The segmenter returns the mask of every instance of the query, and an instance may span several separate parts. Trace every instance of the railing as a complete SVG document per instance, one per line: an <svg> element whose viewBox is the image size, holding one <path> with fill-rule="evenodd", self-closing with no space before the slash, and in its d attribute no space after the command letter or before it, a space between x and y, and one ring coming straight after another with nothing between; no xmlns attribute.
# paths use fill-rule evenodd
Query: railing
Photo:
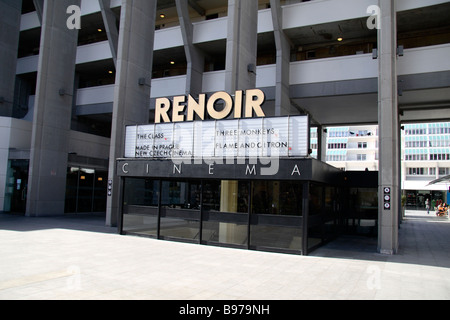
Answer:
<svg viewBox="0 0 450 320"><path fill-rule="evenodd" d="M370 54L362 54L342 57L321 59L307 61L291 62L290 85L374 78L378 77L378 60L374 60ZM450 70L450 44L446 44L405 50L404 56L398 58L398 75L429 73ZM185 94L186 86L186 75L162 78L152 80L151 97L160 97L180 95ZM112 85L78 89L78 105L85 105L112 102L114 97ZM79 47L77 57L77 63L83 63L95 60L107 59L110 55L108 42L102 42ZM203 92L215 92L224 90L225 76L225 71L216 71L212 72L205 72L203 76ZM275 86L276 65L266 65L257 67L257 75L256 86L260 88ZM39 56L31 56L18 59L17 68L17 74L37 72Z"/></svg>

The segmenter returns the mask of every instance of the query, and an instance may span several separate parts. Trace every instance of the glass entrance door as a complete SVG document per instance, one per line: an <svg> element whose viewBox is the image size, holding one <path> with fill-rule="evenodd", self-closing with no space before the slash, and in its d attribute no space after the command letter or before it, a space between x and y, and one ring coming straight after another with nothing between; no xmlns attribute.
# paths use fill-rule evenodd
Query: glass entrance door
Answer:
<svg viewBox="0 0 450 320"><path fill-rule="evenodd" d="M28 178L29 160L8 160L8 166L7 181L5 197L5 206L4 210L7 212L18 213L25 213L26 209Z"/></svg>

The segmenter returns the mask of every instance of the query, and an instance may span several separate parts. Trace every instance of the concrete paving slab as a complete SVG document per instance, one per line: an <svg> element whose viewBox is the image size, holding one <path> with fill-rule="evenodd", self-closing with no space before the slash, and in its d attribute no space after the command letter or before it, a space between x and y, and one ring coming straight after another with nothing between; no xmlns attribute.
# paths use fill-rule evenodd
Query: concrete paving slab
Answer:
<svg viewBox="0 0 450 320"><path fill-rule="evenodd" d="M310 256L303 256L243 250L156 240L139 237L117 235L115 228L104 227L104 217L87 215L47 218L32 218L0 214L0 300L139 300L293 300L308 299L355 300L450 299L450 279L448 275L450 263L450 220L421 212L408 211L399 231L400 247L397 255L383 255L376 252L376 239L370 238L344 236L315 251Z"/></svg>

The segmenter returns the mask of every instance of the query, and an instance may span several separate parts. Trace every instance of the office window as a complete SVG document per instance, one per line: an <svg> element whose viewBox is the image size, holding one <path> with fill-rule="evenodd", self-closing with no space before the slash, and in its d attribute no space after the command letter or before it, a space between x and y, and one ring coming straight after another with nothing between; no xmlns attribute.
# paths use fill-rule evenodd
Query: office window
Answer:
<svg viewBox="0 0 450 320"><path fill-rule="evenodd" d="M450 149L444 148L446 149L431 149L429 158L430 160L439 161L450 160Z"/></svg>
<svg viewBox="0 0 450 320"><path fill-rule="evenodd" d="M357 161L366 161L367 159L367 155L365 154L357 154Z"/></svg>
<svg viewBox="0 0 450 320"><path fill-rule="evenodd" d="M367 142L358 142L358 149L366 149L367 147Z"/></svg>
<svg viewBox="0 0 450 320"><path fill-rule="evenodd" d="M428 175L428 168L408 168L408 175Z"/></svg>
<svg viewBox="0 0 450 320"><path fill-rule="evenodd" d="M428 160L428 153L427 149L406 149L405 152L405 156L404 160L407 161L424 161Z"/></svg>
<svg viewBox="0 0 450 320"><path fill-rule="evenodd" d="M433 123L428 125L428 134L434 135L435 134L446 134L450 133L450 123Z"/></svg>

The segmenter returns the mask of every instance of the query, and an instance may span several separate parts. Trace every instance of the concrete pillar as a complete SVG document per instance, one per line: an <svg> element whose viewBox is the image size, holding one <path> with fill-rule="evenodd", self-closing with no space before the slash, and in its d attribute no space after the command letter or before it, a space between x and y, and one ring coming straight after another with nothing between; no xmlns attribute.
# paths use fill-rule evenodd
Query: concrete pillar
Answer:
<svg viewBox="0 0 450 320"><path fill-rule="evenodd" d="M395 0L380 0L380 15L381 27L378 32L379 68L379 104L378 108L379 120L379 161L380 165L379 172L379 224L378 249L380 253L389 254L396 254L398 247L398 215L401 209L399 193L400 184L399 182L400 174L399 170L400 152L398 142L400 138L397 94L396 45L396 13ZM385 188L390 188L390 208L386 211L384 198L385 192Z"/></svg>
<svg viewBox="0 0 450 320"><path fill-rule="evenodd" d="M236 90L243 90L255 88L256 84L256 73L247 71L249 66L256 68L257 44L257 32L258 4L258 0L228 0L228 20L227 43L225 79L225 91L233 95Z"/></svg>
<svg viewBox="0 0 450 320"><path fill-rule="evenodd" d="M318 126L317 129L317 137L318 143L317 156L317 160L319 160L323 162L326 162L326 158L327 154L326 155L327 149L327 135L326 128L322 126Z"/></svg>
<svg viewBox="0 0 450 320"><path fill-rule="evenodd" d="M124 156L124 148L125 126L148 123L149 119L150 97L150 87L152 71L154 38L156 10L156 0L122 0L121 18L116 69L116 77L113 110L111 146L110 148L109 179L112 183L111 195L107 197L107 204L106 225L111 226L117 226L121 205L121 182L116 173L116 159Z"/></svg>
<svg viewBox="0 0 450 320"><path fill-rule="evenodd" d="M189 16L188 2L184 0L176 0L176 5L179 17L187 63L186 90L186 94L190 94L195 97L202 92L202 88L204 65L204 55L202 51L193 44L193 26Z"/></svg>
<svg viewBox="0 0 450 320"><path fill-rule="evenodd" d="M14 92L16 73L17 57L17 53L19 41L22 1L10 0L1 0L0 3L0 83L0 116L4 116L11 117L13 109Z"/></svg>
<svg viewBox="0 0 450 320"><path fill-rule="evenodd" d="M274 34L276 46L276 83L275 106L275 116L291 115L290 89L289 85L290 77L290 64L291 42L284 32L282 26L282 13L280 0L270 0L274 30Z"/></svg>
<svg viewBox="0 0 450 320"><path fill-rule="evenodd" d="M27 216L63 215L64 211L68 154L68 139L70 130L73 96L78 33L78 29L69 29L66 23L70 16L66 12L68 7L72 5L80 6L80 0L46 0L43 9L41 40L33 123L30 160L27 205Z"/></svg>
<svg viewBox="0 0 450 320"><path fill-rule="evenodd" d="M225 91L233 95L236 90L242 90L251 89L256 87L256 73L249 72L249 64L256 68L257 42L257 32L258 0L228 0L228 25L227 44L226 63L225 86ZM230 208L237 208L237 191L233 192L235 185L237 189L237 181L222 181L221 190L221 199L227 199L221 203L221 211L230 212Z"/></svg>

